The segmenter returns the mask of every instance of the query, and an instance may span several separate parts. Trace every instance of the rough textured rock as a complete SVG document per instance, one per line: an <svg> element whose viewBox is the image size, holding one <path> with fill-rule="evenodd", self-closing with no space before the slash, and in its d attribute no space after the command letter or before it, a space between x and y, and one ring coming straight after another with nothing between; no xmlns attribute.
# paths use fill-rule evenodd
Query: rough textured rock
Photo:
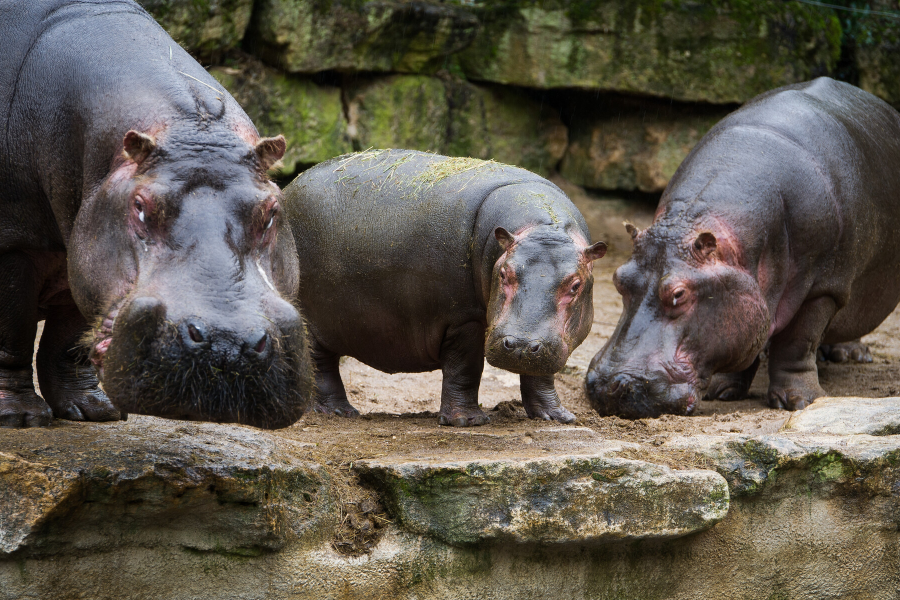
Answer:
<svg viewBox="0 0 900 600"><path fill-rule="evenodd" d="M690 151L709 129L730 111L726 108L705 109L660 107L648 104L634 105L606 101L590 106L581 105L574 110L570 121L570 142L560 169L561 174L571 182L589 188L613 190L635 190L654 193L662 193L675 171Z"/></svg>
<svg viewBox="0 0 900 600"><path fill-rule="evenodd" d="M525 91L494 86L480 86L450 79L416 75L396 75L387 77L358 79L347 87L349 132L357 148L405 148L436 152L453 156L467 156L512 164L546 175L556 167L566 148L567 132L556 111L535 101Z"/></svg>
<svg viewBox="0 0 900 600"><path fill-rule="evenodd" d="M639 0L601 0L590 2L511 0L504 2L483 2L476 12L484 25L473 43L458 58L467 78L540 88L575 87L647 94L682 100L721 103L743 102L768 89L830 73L839 58L841 26L833 11L793 2L729 0L702 2Z"/></svg>
<svg viewBox="0 0 900 600"><path fill-rule="evenodd" d="M351 151L352 147L347 131L347 123L344 117L340 89L336 87L321 85L302 78L281 74L252 60L244 60L231 67L214 67L209 71L238 101L264 136L285 135L288 149L282 161L281 174L290 175L304 168Z"/></svg>
<svg viewBox="0 0 900 600"><path fill-rule="evenodd" d="M677 476L701 468L717 471L730 485L730 506L724 519L709 529L674 539L630 540L600 544L489 543L454 545L412 531L395 515L370 555L351 559L332 550L328 533L341 515L326 499L322 470L297 457L330 456L340 462L376 447L357 448L323 419L273 432L226 426L183 424L143 416L118 425L67 423L42 431L0 431L0 514L18 519L0 521L2 544L16 543L20 550L0 556L0 598L185 599L476 599L562 598L600 600L735 598L769 600L783 598L893 599L900 584L900 440L897 436L839 435L786 432L770 435L662 435L643 445L604 439L588 428L534 423L525 430L494 426L478 431L455 431L415 425L405 427L392 452L350 467L369 473L376 461L388 472L413 463L499 463L502 456L514 467L530 463L540 472L553 475L562 455L603 455L606 465L671 464L673 469L646 467ZM385 415L363 423L372 436L399 437L398 419ZM594 467L590 486L629 478ZM568 484L552 479L533 480L543 491ZM302 477L303 484L291 489L277 475ZM287 487L269 513L260 508ZM433 459L413 449L434 446ZM450 507L460 497L450 494L441 501ZM10 529L26 532L8 537Z"/></svg>
<svg viewBox="0 0 900 600"><path fill-rule="evenodd" d="M470 44L478 28L478 21L471 12L452 4L433 1L373 0L258 0L249 36L252 50L267 61L292 72L311 73L327 70L399 72L432 72L441 67L449 56Z"/></svg>
<svg viewBox="0 0 900 600"><path fill-rule="evenodd" d="M249 25L254 0L137 0L167 31L176 41L192 52L205 57L239 46Z"/></svg>
<svg viewBox="0 0 900 600"><path fill-rule="evenodd" d="M390 511L408 531L434 536L452 545L462 545L490 541L512 541L520 543L582 543L675 538L707 529L723 519L728 511L728 486L722 477L712 471L692 470L676 471L646 462L611 458L596 455L566 455L519 461L445 461L441 460L367 461L359 465L360 471L383 493Z"/></svg>
<svg viewBox="0 0 900 600"><path fill-rule="evenodd" d="M84 552L104 552L120 546L172 547L191 551L253 556L282 548L288 543L302 537L318 541L329 534L337 518L329 490L330 478L322 467L292 459L298 443L258 433L249 428L188 424L147 417L132 417L127 424L73 426L68 423L43 430L3 431L0 459L0 555L37 556Z"/></svg>
<svg viewBox="0 0 900 600"><path fill-rule="evenodd" d="M820 398L806 409L793 413L783 427L784 431L846 435L862 434L880 436L900 434L900 399L896 398L873 399L869 398Z"/></svg>
<svg viewBox="0 0 900 600"><path fill-rule="evenodd" d="M855 41L855 64L859 77L858 86L900 108L900 4L894 0L875 0L866 3L870 9L895 14L895 19L876 14L864 14L858 18L850 29Z"/></svg>

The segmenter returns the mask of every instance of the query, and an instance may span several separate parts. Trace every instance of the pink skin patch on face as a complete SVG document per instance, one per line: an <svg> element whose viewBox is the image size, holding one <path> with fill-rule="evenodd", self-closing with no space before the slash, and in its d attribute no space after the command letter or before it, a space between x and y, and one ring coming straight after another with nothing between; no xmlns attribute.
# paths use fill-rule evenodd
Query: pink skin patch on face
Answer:
<svg viewBox="0 0 900 600"><path fill-rule="evenodd" d="M254 126L244 121L238 121L233 123L231 127L234 132L243 140L247 142L250 147L255 147L260 139L260 137Z"/></svg>

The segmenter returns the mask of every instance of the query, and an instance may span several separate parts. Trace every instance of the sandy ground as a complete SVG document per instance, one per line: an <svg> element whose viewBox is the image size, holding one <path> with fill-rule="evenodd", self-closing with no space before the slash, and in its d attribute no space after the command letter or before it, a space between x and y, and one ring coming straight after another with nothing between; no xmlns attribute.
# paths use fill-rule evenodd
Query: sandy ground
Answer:
<svg viewBox="0 0 900 600"><path fill-rule="evenodd" d="M571 356L565 370L557 376L557 387L563 404L579 418L575 425L587 426L609 437L649 442L661 434L739 432L751 434L776 432L789 414L784 411L769 409L764 402L767 382L765 362L761 367L747 400L732 402L701 402L696 414L690 417L665 416L661 418L629 421L613 417L601 418L592 411L583 390L584 373L592 357L597 353L613 331L622 309L620 298L611 281L613 271L629 257L632 242L621 224L627 219L642 229L650 224L655 206L614 198L592 196L562 180L557 180L585 215L594 240L605 240L611 248L607 256L595 264L594 305L594 322L588 338ZM363 456L370 453L370 446L382 435L431 429L449 432L449 428L438 428L436 414L440 405L441 371L417 374L384 374L351 358L343 358L341 371L351 402L364 416L353 424L339 418L308 414L295 427L303 431L340 431L346 435L338 437L346 449L359 445L359 450L349 455ZM875 361L868 365L819 363L820 381L826 391L833 396L883 397L900 393L900 310L896 310L876 331L862 339L871 347ZM486 365L480 391L480 403L492 417L492 423L478 430L529 429L562 426L528 420L521 405L518 376Z"/></svg>

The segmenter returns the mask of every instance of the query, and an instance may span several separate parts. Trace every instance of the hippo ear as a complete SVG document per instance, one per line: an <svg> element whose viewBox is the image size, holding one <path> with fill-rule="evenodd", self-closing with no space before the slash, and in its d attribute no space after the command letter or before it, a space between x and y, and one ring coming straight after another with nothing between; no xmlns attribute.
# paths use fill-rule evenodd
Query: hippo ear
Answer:
<svg viewBox="0 0 900 600"><path fill-rule="evenodd" d="M639 235L640 231L638 228L631 223L626 221L622 224L625 226L626 230L633 240Z"/></svg>
<svg viewBox="0 0 900 600"><path fill-rule="evenodd" d="M283 135L279 135L271 138L261 138L257 143L255 147L255 152L264 171L268 171L277 162L283 158L286 150L286 142Z"/></svg>
<svg viewBox="0 0 900 600"><path fill-rule="evenodd" d="M135 163L140 164L152 153L156 146L156 140L150 135L133 130L129 130L124 137L123 142L124 153L126 157L134 161Z"/></svg>
<svg viewBox="0 0 900 600"><path fill-rule="evenodd" d="M494 231L495 237L503 249L508 249L509 246L514 243L515 237L502 227L496 227Z"/></svg>
<svg viewBox="0 0 900 600"><path fill-rule="evenodd" d="M703 257L707 257L717 249L717 241L714 235L710 232L702 232L696 239L693 245L695 250Z"/></svg>
<svg viewBox="0 0 900 600"><path fill-rule="evenodd" d="M587 260L592 262L601 258L607 253L607 243L600 241L584 249L584 253Z"/></svg>

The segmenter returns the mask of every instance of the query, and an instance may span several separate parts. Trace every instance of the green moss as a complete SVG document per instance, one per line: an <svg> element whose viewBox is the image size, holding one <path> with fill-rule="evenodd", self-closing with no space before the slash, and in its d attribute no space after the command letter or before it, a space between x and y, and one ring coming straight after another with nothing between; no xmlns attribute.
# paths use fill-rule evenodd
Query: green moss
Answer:
<svg viewBox="0 0 900 600"><path fill-rule="evenodd" d="M212 56L238 46L243 38L249 23L252 9L252 0L218 0L214 2L207 0L137 0L178 43L193 52L205 56Z"/></svg>

